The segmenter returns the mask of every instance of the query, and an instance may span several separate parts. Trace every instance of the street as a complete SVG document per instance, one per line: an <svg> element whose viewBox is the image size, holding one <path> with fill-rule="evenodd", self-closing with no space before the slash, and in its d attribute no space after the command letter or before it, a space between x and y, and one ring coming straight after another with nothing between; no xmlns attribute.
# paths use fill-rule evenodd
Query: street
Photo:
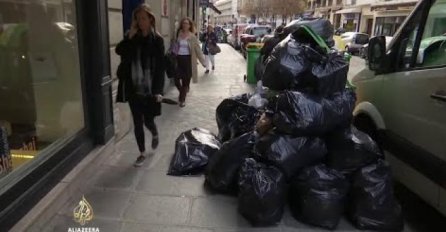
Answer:
<svg viewBox="0 0 446 232"><path fill-rule="evenodd" d="M102 231L113 232L117 231L127 232L152 231L175 232L207 232L266 231L272 232L281 231L285 232L300 231L320 231L320 229L300 223L293 218L287 210L280 225L276 227L264 229L254 229L237 211L237 198L221 195L209 194L203 187L204 177L173 177L166 174L174 149L175 140L182 132L195 127L202 127L217 133L215 118L215 108L223 99L229 96L252 91L252 87L242 81L246 66L245 61L241 55L228 45L221 45L222 51L216 58L216 70L208 75L204 75L204 70L200 68L201 77L198 84L193 84L184 109L174 106L164 106L162 116L157 119L160 132L160 146L153 156L140 168L133 167L133 163L138 154L137 148L133 133L129 133L124 139L117 144L116 150L101 166L95 175L85 182L88 186L88 191L75 193L78 197L68 201L44 228L35 228L35 231L66 231L68 227L77 225L72 218L73 209L77 206L79 199L84 195L94 210L95 218L88 226L99 227ZM358 231L347 220L343 219L336 231ZM175 99L177 96L177 90L172 87L166 96Z"/></svg>
<svg viewBox="0 0 446 232"><path fill-rule="evenodd" d="M287 209L282 221L278 227L254 229L237 211L237 198L209 193L203 188L204 176L186 177L173 177L166 174L174 149L175 140L180 133L195 127L202 127L217 133L215 118L215 108L223 99L229 96L252 91L252 87L243 82L246 62L240 54L228 45L221 45L222 53L216 57L217 62L216 70L208 75L201 74L199 84L193 84L184 109L174 106L164 106L162 116L157 119L160 132L160 147L140 169L132 166L138 154L137 148L133 133L129 133L124 139L117 143L116 150L101 165L99 170L84 183L89 188L84 192L77 192L43 228L33 228L33 231L66 231L68 227L77 225L73 220L73 211L83 194L93 208L95 217L88 226L99 227L101 231L114 232L137 232L141 231L152 232L156 231L171 232L205 232L266 231L273 232L280 231L284 232L301 231L322 231L318 228L309 226L297 221L292 217ZM358 231L346 219L342 219L337 231ZM362 62L361 58L353 57L350 72L350 76L359 71ZM166 97L177 98L177 90L172 87ZM405 231L423 231L413 230L406 224ZM201 67L198 72L205 73ZM412 218L415 224L417 219Z"/></svg>

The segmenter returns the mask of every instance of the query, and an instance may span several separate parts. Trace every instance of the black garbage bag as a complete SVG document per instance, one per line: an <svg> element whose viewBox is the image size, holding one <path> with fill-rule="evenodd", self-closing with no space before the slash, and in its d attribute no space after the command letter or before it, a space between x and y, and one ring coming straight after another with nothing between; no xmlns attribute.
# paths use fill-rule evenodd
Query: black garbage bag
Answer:
<svg viewBox="0 0 446 232"><path fill-rule="evenodd" d="M290 135L285 135L274 133L270 133L262 137L261 137L256 145L256 151L265 162L270 163L279 168L285 174L288 179L292 177L303 168L313 165L322 161L327 153L327 149L324 140L316 137L294 137Z"/></svg>
<svg viewBox="0 0 446 232"><path fill-rule="evenodd" d="M227 98L228 99L230 99L241 103L248 104L249 100L252 96L252 94L250 93L246 93L237 95Z"/></svg>
<svg viewBox="0 0 446 232"><path fill-rule="evenodd" d="M340 92L344 90L347 82L347 78L349 69L349 62L345 60L344 56L337 52L332 52L326 56L319 62L314 62L312 69L312 75L313 79L309 81L311 83L308 85L314 87L315 93L321 96L328 96L336 92Z"/></svg>
<svg viewBox="0 0 446 232"><path fill-rule="evenodd" d="M336 130L328 135L326 139L328 151L327 160L326 162L328 166L345 174L350 174L376 161L380 158L384 157L378 146L368 135L360 131L353 126L348 127L340 130Z"/></svg>
<svg viewBox="0 0 446 232"><path fill-rule="evenodd" d="M219 135L218 136L221 141L224 142L237 137L254 129L255 124L260 117L260 113L257 109L247 104L251 96L250 94L244 94L223 100L219 105L216 110L216 119L219 131Z"/></svg>
<svg viewBox="0 0 446 232"><path fill-rule="evenodd" d="M172 158L168 172L168 175L180 176L181 175L190 175L199 174L204 171L210 157L221 148L221 144L217 137L207 130L199 128L194 128L194 129L184 132L177 138L175 148L175 153Z"/></svg>
<svg viewBox="0 0 446 232"><path fill-rule="evenodd" d="M240 168L246 158L250 157L252 155L254 146L256 139L254 132L250 132L238 137L224 143L219 151L216 152L210 159L206 171L206 184L213 189L222 193L229 193L227 194L237 193L238 189L238 176Z"/></svg>
<svg viewBox="0 0 446 232"><path fill-rule="evenodd" d="M290 34L294 32L299 28L304 25L305 25L309 27L317 34L323 38L329 47L333 47L334 46L334 42L333 38L334 32L333 26L329 20L321 18L318 18L314 19L301 19L295 20L289 23L285 26L284 31L286 34Z"/></svg>
<svg viewBox="0 0 446 232"><path fill-rule="evenodd" d="M346 89L345 91L336 93L331 98L324 98L311 94L307 94L299 92L286 91L278 96L278 98L274 101L276 105L274 111L273 122L279 132L290 134L297 136L321 136L337 127L341 125L349 125L351 121L354 105L356 98L354 93L352 90Z"/></svg>
<svg viewBox="0 0 446 232"><path fill-rule="evenodd" d="M333 130L333 128L340 127L346 127L352 123L353 115L353 111L355 106L356 98L356 94L353 89L344 89L344 91L335 93L331 97L324 98L323 103L324 107L324 113L327 119L331 119L325 123L327 123L327 128L331 128L328 130Z"/></svg>
<svg viewBox="0 0 446 232"><path fill-rule="evenodd" d="M342 174L322 164L316 166L310 167L303 170L290 184L289 200L291 213L296 219L309 224L322 227L327 228L332 230L336 228L344 212L345 201L349 190L349 182Z"/></svg>
<svg viewBox="0 0 446 232"><path fill-rule="evenodd" d="M383 160L378 160L377 162L363 168L355 174L351 195L352 200L349 215L354 225L360 229L386 231L399 231L403 230L404 225L401 206L396 200L394 195L391 171L389 164Z"/></svg>
<svg viewBox="0 0 446 232"><path fill-rule="evenodd" d="M267 59L262 79L263 85L273 90L292 90L297 88L303 80L302 79L306 77L311 77L312 74L311 69L312 65L311 60L308 59L306 52L306 47L299 43L289 35L288 37L281 41L273 50L271 54Z"/></svg>
<svg viewBox="0 0 446 232"><path fill-rule="evenodd" d="M242 216L243 216L255 226L267 226L274 225L280 222L283 215L285 202L285 193L286 185L284 175L277 168L258 162L251 158L247 158L241 168L239 180L239 196L238 200L239 204L238 209Z"/></svg>

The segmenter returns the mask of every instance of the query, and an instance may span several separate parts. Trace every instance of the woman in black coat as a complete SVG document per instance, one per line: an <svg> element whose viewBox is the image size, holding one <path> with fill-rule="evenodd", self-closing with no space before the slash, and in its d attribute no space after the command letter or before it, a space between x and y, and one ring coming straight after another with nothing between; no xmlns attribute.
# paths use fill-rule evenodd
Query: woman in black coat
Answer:
<svg viewBox="0 0 446 232"><path fill-rule="evenodd" d="M206 69L205 73L208 74L210 69L209 62L210 61L212 65L212 70L215 70L215 54L211 54L209 51L209 46L217 46L218 38L215 32L213 27L210 25L208 25L207 30L207 32L202 35L201 42L203 42L203 46L202 49L206 59L205 61L206 63Z"/></svg>
<svg viewBox="0 0 446 232"><path fill-rule="evenodd" d="M156 31L156 23L155 18L148 5L143 4L133 11L132 25L124 40L119 43L116 48L116 53L121 56L121 63L118 68L117 75L119 79L117 102L128 102L132 113L134 125L134 131L140 154L135 163L135 166L141 166L146 159L146 155L144 129L144 124L152 134L152 149L156 149L159 143L158 131L155 123L154 118L161 115L161 104L164 86L164 42L162 37Z"/></svg>

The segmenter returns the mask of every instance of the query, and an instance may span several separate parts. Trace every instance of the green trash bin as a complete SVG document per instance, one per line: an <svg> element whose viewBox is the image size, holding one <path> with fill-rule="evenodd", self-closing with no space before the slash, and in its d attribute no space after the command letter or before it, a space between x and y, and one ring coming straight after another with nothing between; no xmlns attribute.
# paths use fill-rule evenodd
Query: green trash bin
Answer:
<svg viewBox="0 0 446 232"><path fill-rule="evenodd" d="M260 56L260 50L263 45L264 44L256 43L251 43L247 45L247 83L252 84L256 84L257 81L255 75L255 65L257 60Z"/></svg>

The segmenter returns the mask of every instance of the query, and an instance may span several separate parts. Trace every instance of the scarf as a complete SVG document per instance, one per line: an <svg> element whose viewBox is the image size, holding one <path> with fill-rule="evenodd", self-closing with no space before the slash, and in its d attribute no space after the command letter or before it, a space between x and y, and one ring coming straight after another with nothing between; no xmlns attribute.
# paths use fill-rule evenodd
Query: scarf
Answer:
<svg viewBox="0 0 446 232"><path fill-rule="evenodd" d="M147 96L152 94L152 86L151 69L150 71L151 63L151 57L147 55L147 59L145 59L145 63L143 66L142 59L142 55L141 46L138 46L135 59L133 59L131 67L132 79L136 92L137 95Z"/></svg>

